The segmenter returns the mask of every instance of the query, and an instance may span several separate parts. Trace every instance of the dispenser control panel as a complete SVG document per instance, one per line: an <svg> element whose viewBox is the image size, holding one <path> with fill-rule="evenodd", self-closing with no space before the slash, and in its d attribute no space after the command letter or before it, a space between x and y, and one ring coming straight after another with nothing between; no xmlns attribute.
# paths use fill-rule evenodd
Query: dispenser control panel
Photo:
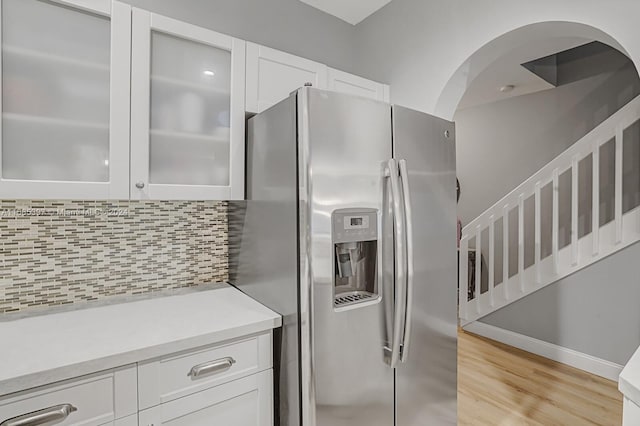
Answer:
<svg viewBox="0 0 640 426"><path fill-rule="evenodd" d="M345 242L366 241L377 240L377 217L378 209L356 208L342 209L334 211L332 215L332 225L333 239L334 243Z"/></svg>

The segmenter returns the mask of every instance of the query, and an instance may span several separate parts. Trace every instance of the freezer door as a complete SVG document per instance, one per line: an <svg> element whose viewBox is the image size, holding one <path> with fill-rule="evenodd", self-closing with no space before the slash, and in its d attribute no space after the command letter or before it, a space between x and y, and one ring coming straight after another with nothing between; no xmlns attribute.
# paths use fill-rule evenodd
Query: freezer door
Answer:
<svg viewBox="0 0 640 426"><path fill-rule="evenodd" d="M396 368L396 404L397 426L455 425L457 420L456 402L457 370L457 314L455 148L454 123L398 106L392 106L393 124L394 158L399 161L406 160L407 184L411 202L410 210L412 219L410 236L413 249L413 279L412 294L408 298L412 303L406 319L411 334L404 337L403 360Z"/></svg>
<svg viewBox="0 0 640 426"><path fill-rule="evenodd" d="M389 295L383 291L380 298L338 309L334 307L335 250L332 240L332 213L339 209L376 209L379 216L382 210L382 167L391 157L391 112L390 105L371 100L309 88L298 91L299 134L300 234L300 261L302 393L303 426L392 426L394 421L394 373L385 361L385 346L389 345L385 330L384 301ZM382 280L382 267L379 261L376 278ZM378 243L378 259L382 248Z"/></svg>

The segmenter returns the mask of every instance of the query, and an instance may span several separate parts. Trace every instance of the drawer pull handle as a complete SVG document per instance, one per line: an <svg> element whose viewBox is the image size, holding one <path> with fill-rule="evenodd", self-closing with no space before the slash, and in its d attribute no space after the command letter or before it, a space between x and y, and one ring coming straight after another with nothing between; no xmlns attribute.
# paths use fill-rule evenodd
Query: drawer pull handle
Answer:
<svg viewBox="0 0 640 426"><path fill-rule="evenodd" d="M229 369L236 361L230 357L226 357L221 359L210 362L203 363L192 367L188 375L193 378L197 378L204 375L225 371Z"/></svg>
<svg viewBox="0 0 640 426"><path fill-rule="evenodd" d="M0 426L35 426L47 424L54 421L61 421L65 419L73 412L77 411L78 409L72 405L67 403L54 406L29 413L22 415L3 421Z"/></svg>

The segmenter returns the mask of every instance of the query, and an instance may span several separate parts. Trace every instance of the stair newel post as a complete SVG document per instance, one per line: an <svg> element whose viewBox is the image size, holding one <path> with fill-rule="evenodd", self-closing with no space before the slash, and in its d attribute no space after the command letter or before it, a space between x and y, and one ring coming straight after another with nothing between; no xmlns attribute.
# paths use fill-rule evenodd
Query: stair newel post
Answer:
<svg viewBox="0 0 640 426"><path fill-rule="evenodd" d="M476 230L476 244L475 267L475 295L476 309L478 314L481 314L481 303L480 299L481 293L481 271L482 258L481 247L481 226L482 225L478 224Z"/></svg>
<svg viewBox="0 0 640 426"><path fill-rule="evenodd" d="M469 282L468 269L469 260L468 239L467 235L462 235L460 242L459 255L459 315L461 319L468 319L467 309L468 303L469 302L468 297Z"/></svg>

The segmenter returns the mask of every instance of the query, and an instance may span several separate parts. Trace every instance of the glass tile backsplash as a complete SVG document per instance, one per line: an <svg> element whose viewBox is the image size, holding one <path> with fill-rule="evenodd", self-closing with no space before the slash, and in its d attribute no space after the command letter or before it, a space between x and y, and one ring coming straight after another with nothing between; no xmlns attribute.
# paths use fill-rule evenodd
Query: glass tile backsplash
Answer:
<svg viewBox="0 0 640 426"><path fill-rule="evenodd" d="M228 238L227 201L74 201L0 200L0 315L47 307L97 300L113 296L137 295L162 290L183 288L228 280Z"/></svg>

